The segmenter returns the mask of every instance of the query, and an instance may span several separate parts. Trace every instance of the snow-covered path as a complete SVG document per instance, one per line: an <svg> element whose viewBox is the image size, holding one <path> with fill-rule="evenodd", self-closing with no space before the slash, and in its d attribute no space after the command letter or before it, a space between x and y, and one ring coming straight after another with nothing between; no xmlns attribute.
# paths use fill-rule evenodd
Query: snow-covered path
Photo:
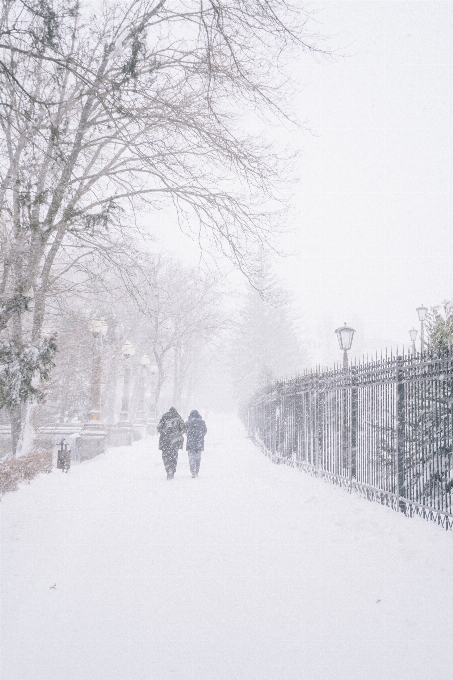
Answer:
<svg viewBox="0 0 453 680"><path fill-rule="evenodd" d="M451 653L453 646L453 535L418 519L411 520L286 467L272 465L245 436L241 425L234 417L211 420L199 479L191 479L184 451L174 481L167 483L154 437L129 449L118 449L71 469L70 474L43 475L2 500L2 680L360 680L426 680L449 680L453 675Z"/></svg>

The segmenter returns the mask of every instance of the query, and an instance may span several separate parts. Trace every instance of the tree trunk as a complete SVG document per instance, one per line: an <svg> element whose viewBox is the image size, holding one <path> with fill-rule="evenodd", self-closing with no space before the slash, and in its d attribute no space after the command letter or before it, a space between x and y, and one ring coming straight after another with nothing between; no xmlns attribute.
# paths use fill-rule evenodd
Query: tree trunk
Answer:
<svg viewBox="0 0 453 680"><path fill-rule="evenodd" d="M173 387L173 404L176 409L180 411L181 405L182 390L181 377L181 344L179 341L174 348L174 364Z"/></svg>
<svg viewBox="0 0 453 680"><path fill-rule="evenodd" d="M11 423L11 437L12 453L13 457L16 457L17 449L20 437L21 432L22 416L22 409L21 405L17 405L12 407L10 411Z"/></svg>
<svg viewBox="0 0 453 680"><path fill-rule="evenodd" d="M36 401L31 401L26 405L24 421L21 430L17 453L23 456L27 455L32 452L36 434L36 428L35 424L36 414L39 405Z"/></svg>

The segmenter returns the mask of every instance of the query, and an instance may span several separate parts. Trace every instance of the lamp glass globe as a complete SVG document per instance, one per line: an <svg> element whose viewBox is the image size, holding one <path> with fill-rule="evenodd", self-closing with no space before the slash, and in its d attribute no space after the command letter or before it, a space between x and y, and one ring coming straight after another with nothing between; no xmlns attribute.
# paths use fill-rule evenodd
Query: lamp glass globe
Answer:
<svg viewBox="0 0 453 680"><path fill-rule="evenodd" d="M343 327L338 328L335 332L337 335L340 347L340 349L344 351L348 351L351 347L353 338L355 331L355 329L348 327L345 322Z"/></svg>
<svg viewBox="0 0 453 680"><path fill-rule="evenodd" d="M427 308L422 305L416 309L420 322L424 322L425 321L428 310Z"/></svg>
<svg viewBox="0 0 453 680"><path fill-rule="evenodd" d="M88 329L94 334L98 334L101 330L101 320L95 315L94 314L88 325Z"/></svg>
<svg viewBox="0 0 453 680"><path fill-rule="evenodd" d="M122 352L125 357L129 357L135 355L135 349L132 344L128 339L124 344L122 348Z"/></svg>

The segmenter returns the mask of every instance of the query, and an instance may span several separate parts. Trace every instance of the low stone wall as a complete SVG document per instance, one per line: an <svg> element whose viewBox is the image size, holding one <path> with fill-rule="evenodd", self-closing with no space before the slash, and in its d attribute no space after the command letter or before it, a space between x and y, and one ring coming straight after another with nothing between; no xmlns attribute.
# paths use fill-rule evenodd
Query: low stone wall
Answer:
<svg viewBox="0 0 453 680"><path fill-rule="evenodd" d="M107 447L112 447L131 446L133 442L133 432L132 428L125 428L113 426L107 427Z"/></svg>

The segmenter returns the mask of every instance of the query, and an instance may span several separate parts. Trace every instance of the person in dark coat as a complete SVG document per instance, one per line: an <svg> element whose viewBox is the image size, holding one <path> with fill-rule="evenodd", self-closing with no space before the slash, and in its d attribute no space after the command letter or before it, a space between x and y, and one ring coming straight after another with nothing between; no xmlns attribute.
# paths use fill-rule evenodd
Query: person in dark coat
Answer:
<svg viewBox="0 0 453 680"><path fill-rule="evenodd" d="M201 456L201 453L204 449L204 438L207 432L206 424L197 410L192 410L185 425L187 435L186 448L188 454L191 473L193 478L197 477L199 472Z"/></svg>
<svg viewBox="0 0 453 680"><path fill-rule="evenodd" d="M175 408L171 407L168 412L164 413L159 422L157 429L160 435L159 440L159 448L162 452L162 457L168 480L172 480L176 471L178 457L178 451L183 448L184 441L183 436L185 429L185 424L182 418L178 413Z"/></svg>

